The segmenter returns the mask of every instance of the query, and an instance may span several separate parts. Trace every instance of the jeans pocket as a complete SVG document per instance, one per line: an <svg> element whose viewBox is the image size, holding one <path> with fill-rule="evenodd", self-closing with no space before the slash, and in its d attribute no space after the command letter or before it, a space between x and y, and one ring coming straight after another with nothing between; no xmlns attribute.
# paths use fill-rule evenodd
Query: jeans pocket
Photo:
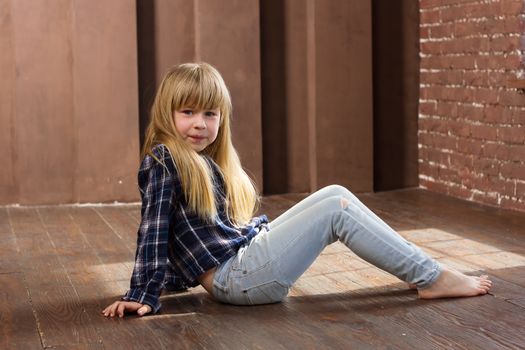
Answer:
<svg viewBox="0 0 525 350"><path fill-rule="evenodd" d="M289 291L289 288L282 284L277 281L271 281L266 283L245 289L243 292L247 295L249 302L252 305L267 304L281 302L285 298Z"/></svg>
<svg viewBox="0 0 525 350"><path fill-rule="evenodd" d="M213 297L217 300L224 303L228 303L229 301L229 291L228 287L219 282L215 280L213 282L212 293Z"/></svg>

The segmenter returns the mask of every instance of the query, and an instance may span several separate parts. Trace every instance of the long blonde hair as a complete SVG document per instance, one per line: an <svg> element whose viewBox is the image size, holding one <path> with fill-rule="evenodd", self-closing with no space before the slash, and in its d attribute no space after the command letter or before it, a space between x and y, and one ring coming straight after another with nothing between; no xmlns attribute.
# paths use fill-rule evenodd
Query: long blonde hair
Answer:
<svg viewBox="0 0 525 350"><path fill-rule="evenodd" d="M184 108L194 108L199 110L220 109L220 121L218 134L216 140L200 153L208 156L218 164L222 173L225 185L227 214L234 225L241 226L248 222L257 209L259 198L257 191L252 181L243 169L231 139L230 123L232 108L230 94L220 73L212 66L206 63L186 63L174 67L167 72L160 85L152 106L150 120L146 133L141 155L142 158L148 154L153 156L152 149L155 145L164 144L170 151L180 178L185 198L190 209L205 221L212 222L218 213L213 189L212 170L204 158L192 149L176 130L173 115L174 111Z"/></svg>

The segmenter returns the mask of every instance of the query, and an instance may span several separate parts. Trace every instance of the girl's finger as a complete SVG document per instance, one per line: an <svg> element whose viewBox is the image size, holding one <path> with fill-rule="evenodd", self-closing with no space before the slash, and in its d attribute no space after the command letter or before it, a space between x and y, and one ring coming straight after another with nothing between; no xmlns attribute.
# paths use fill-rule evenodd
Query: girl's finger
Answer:
<svg viewBox="0 0 525 350"><path fill-rule="evenodd" d="M115 302L105 308L102 312L105 316L108 316L110 312L111 308L114 304L118 303L118 301Z"/></svg>
<svg viewBox="0 0 525 350"><path fill-rule="evenodd" d="M115 303L111 305L109 312L111 317L114 317L115 316L115 312L117 308L120 304L122 302L118 301L116 302Z"/></svg>
<svg viewBox="0 0 525 350"><path fill-rule="evenodd" d="M124 315L125 306L127 306L123 303L120 303L117 309L117 313L119 317L123 317Z"/></svg>
<svg viewBox="0 0 525 350"><path fill-rule="evenodd" d="M150 312L151 312L151 307L149 305L145 305L143 306L137 311L138 315L142 316Z"/></svg>

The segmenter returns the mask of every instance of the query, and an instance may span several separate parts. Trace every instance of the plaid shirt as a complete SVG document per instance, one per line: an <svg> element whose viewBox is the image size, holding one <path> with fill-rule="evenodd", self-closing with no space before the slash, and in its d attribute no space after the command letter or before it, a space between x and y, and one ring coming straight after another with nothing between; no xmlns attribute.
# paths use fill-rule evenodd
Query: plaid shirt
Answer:
<svg viewBox="0 0 525 350"><path fill-rule="evenodd" d="M134 268L131 279L130 290L124 295L123 300L134 301L151 306L155 313L160 309L159 295L164 288L174 290L197 286L200 282L196 279L206 271L217 266L236 254L239 248L248 242L263 229L268 230L268 218L264 215L253 218L248 225L237 229L229 220L226 212L224 183L219 168L211 158L205 157L214 174L214 189L218 213L214 223L209 224L203 221L194 213L189 210L183 193L182 186L169 150L163 145L158 145L153 148L153 154L165 164L158 163L150 154L144 157L138 175L138 180L142 201L141 214L142 218L139 226Z"/></svg>

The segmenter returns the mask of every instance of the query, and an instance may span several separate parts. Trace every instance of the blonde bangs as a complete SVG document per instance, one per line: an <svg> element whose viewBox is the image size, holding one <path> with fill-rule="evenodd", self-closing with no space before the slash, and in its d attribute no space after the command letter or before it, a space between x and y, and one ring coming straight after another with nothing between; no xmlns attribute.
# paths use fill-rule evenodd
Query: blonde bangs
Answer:
<svg viewBox="0 0 525 350"><path fill-rule="evenodd" d="M182 72L174 88L172 106L172 110L179 110L182 108L193 108L199 110L205 110L220 109L221 114L229 114L231 109L231 102L228 90L222 82L222 79L217 79L215 72L209 71L202 67L199 69L192 69Z"/></svg>

